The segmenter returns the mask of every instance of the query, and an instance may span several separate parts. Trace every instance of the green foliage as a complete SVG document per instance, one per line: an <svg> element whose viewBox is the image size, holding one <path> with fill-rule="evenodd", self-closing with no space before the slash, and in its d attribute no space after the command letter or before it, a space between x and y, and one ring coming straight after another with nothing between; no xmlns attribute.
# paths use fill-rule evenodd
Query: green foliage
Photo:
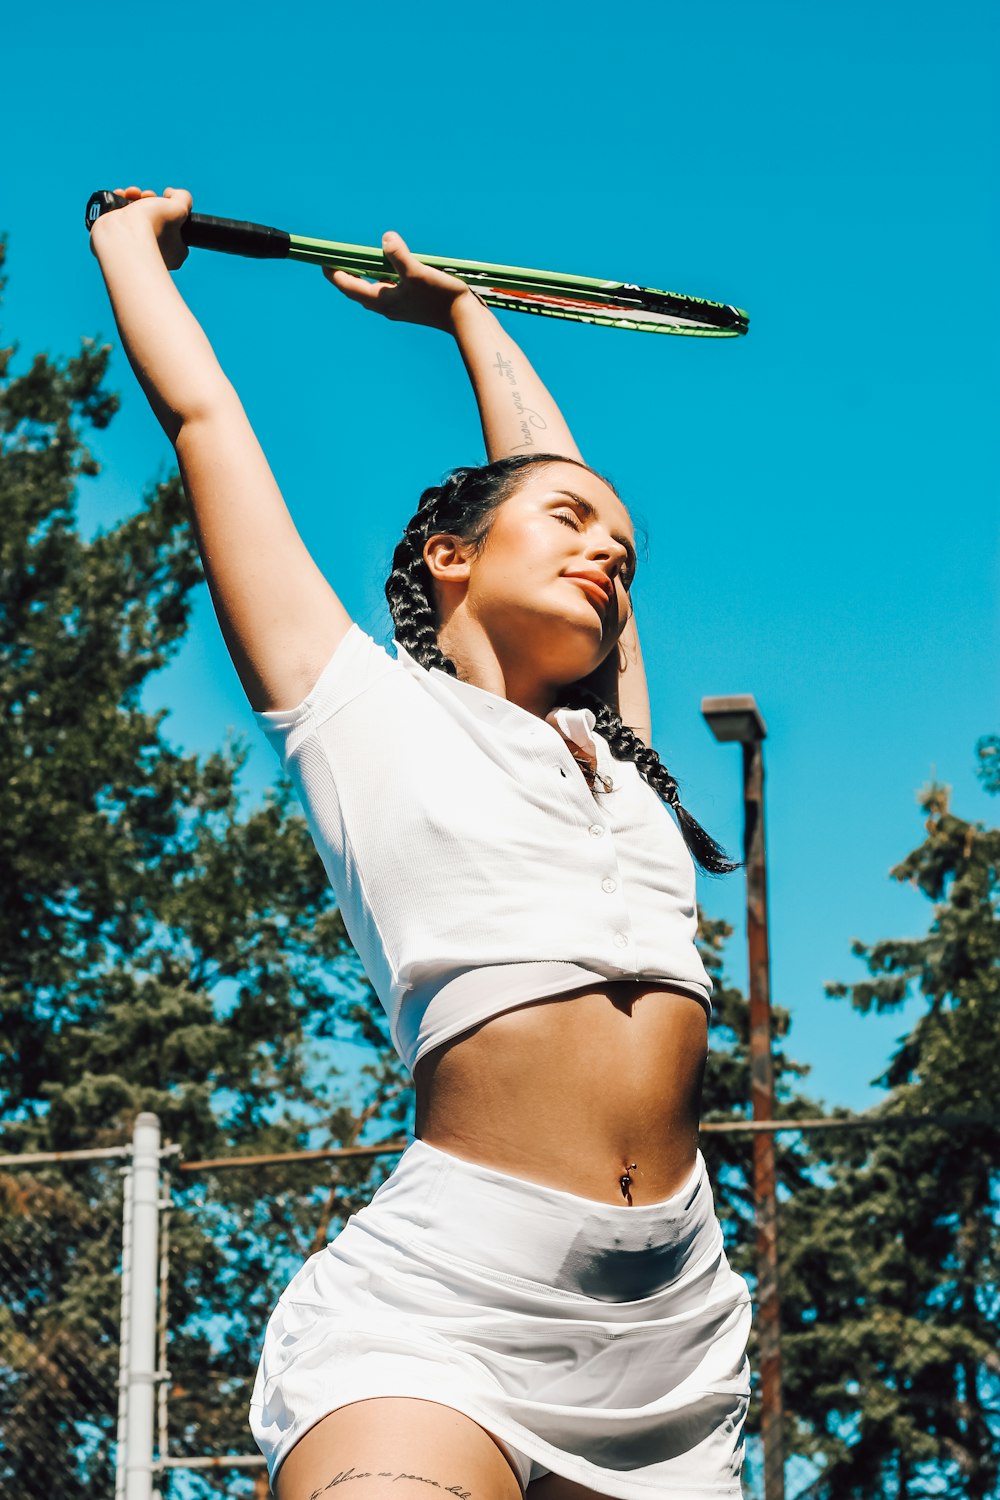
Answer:
<svg viewBox="0 0 1000 1500"><path fill-rule="evenodd" d="M710 1047L702 1096L704 1121L736 1123L751 1118L751 1085L749 1001L729 980L725 971L725 948L733 933L730 924L701 915L699 926L699 950L713 983ZM706 1134L702 1138L702 1149L716 1186L717 1210L726 1235L729 1254L740 1273L754 1280L753 1241L754 1205L753 1166L753 1138L751 1134ZM792 1018L789 1009L772 1003L772 1055L776 1118L814 1117L823 1113L822 1105L800 1091L797 1085L809 1068L792 1060L785 1048ZM791 1188L807 1180L812 1157L801 1142L778 1134L774 1145L779 1178Z"/></svg>
<svg viewBox="0 0 1000 1500"><path fill-rule="evenodd" d="M285 785L244 816L237 785L246 750L234 743L203 759L180 753L164 736L164 718L142 708L143 685L176 654L187 628L193 591L203 576L178 479L153 487L135 514L89 541L79 535L75 511L78 482L98 471L86 444L88 432L108 426L118 402L103 386L110 349L85 339L78 355L62 361L39 354L22 374L11 374L13 350L0 352L0 1000L0 1151L65 1150L126 1141L137 1111L152 1109L189 1159L352 1143L369 1124L376 1135L397 1134L411 1102L307 831ZM107 1492L106 1450L114 1406L94 1404L103 1449L52 1405L66 1377L52 1351L92 1343L89 1366L113 1365L117 1225L118 1174L96 1169L12 1174L2 1197L3 1246L22 1246L0 1257L0 1300L6 1305L2 1363L11 1403L1 1406L0 1477L19 1489L39 1450L62 1492ZM245 1382L287 1263L366 1197L383 1168L299 1168L290 1180L302 1191L280 1211L261 1207L261 1173L220 1174L211 1213L197 1208L206 1183L183 1179L175 1221L171 1367L178 1387L200 1398L177 1407L192 1450L246 1449ZM330 1041L364 1036L372 1048L360 1105L339 1097ZM45 1234L43 1205L67 1236Z"/></svg>
<svg viewBox="0 0 1000 1500"><path fill-rule="evenodd" d="M821 1192L793 1200L785 1243L784 1314L797 1452L812 1451L823 1464L823 1482L812 1491L817 1500L871 1500L942 1493L979 1500L995 1494L1000 1476L1000 1135L1000 1057L995 1044L1000 1026L1000 832L953 815L947 789L934 784L920 793L927 837L891 872L895 880L911 883L933 903L933 917L925 937L854 945L871 976L851 986L831 985L830 994L848 997L861 1012L892 1009L916 992L926 1007L891 1059L882 1080L891 1093L877 1112L883 1129L828 1139L828 1179ZM989 739L978 748L985 785L995 788L997 740ZM957 1124L955 1118L980 1115L980 1124Z"/></svg>
<svg viewBox="0 0 1000 1500"><path fill-rule="evenodd" d="M700 915L698 947L713 982L713 1012L702 1102L704 1122L737 1123L751 1118L751 1086L749 1001L729 980L725 971L725 949L733 931L727 923ZM754 1137L751 1133L703 1133L700 1142L713 1183L717 1210L730 1262L755 1292L757 1284ZM773 1136L774 1165L782 1203L779 1223L781 1244L799 1232L794 1213L801 1202L807 1216L820 1195L823 1161L819 1153L823 1138L788 1132ZM791 1017L787 1008L772 1004L772 1056L777 1119L815 1118L825 1112L820 1104L802 1092L798 1084L809 1069L791 1059L786 1049ZM751 1440L759 1437L761 1417L759 1340L756 1319L748 1343L753 1395L746 1430ZM791 1284L781 1288L788 1326L796 1326L795 1287ZM794 1361L787 1363L786 1382L790 1385L797 1379ZM757 1452L751 1450L746 1469L748 1479L752 1478Z"/></svg>
<svg viewBox="0 0 1000 1500"><path fill-rule="evenodd" d="M53 1170L0 1172L0 1490L4 1495L49 1496L57 1472L59 1492L75 1500L114 1494L113 1453L110 1443L117 1403L119 1278L117 1267L121 1238L121 1177L105 1168L76 1165L70 1177Z"/></svg>
<svg viewBox="0 0 1000 1500"><path fill-rule="evenodd" d="M979 778L988 792L992 794L1000 794L1000 735L983 736L977 743L976 752L979 763L977 770Z"/></svg>

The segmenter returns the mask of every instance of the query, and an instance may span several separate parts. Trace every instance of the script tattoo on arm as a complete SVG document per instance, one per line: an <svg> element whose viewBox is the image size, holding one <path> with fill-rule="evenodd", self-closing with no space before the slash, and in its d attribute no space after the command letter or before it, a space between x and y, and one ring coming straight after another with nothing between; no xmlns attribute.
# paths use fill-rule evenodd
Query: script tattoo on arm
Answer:
<svg viewBox="0 0 1000 1500"><path fill-rule="evenodd" d="M353 1466L335 1474L327 1484L316 1489L311 1494L308 1500L318 1500L327 1491L351 1480L378 1477L388 1478L394 1483L400 1480L416 1482L439 1489L442 1493L456 1497L456 1500L472 1500L472 1493L459 1484L445 1485L437 1480L405 1471L384 1470L380 1471L358 1471Z"/></svg>
<svg viewBox="0 0 1000 1500"><path fill-rule="evenodd" d="M497 350L495 368L500 379L508 382L512 402L522 436L522 442L511 445L515 449L535 446L535 432L544 432L547 428L547 424L543 416L535 410L525 405L518 384L512 361L505 359L501 352Z"/></svg>

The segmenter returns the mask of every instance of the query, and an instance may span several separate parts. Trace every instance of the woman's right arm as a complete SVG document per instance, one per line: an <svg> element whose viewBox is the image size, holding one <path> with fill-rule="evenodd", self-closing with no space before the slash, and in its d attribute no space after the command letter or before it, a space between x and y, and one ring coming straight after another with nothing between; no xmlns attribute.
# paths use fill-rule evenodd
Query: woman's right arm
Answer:
<svg viewBox="0 0 1000 1500"><path fill-rule="evenodd" d="M189 193L167 189L163 198L129 189L130 206L102 216L92 227L91 242L103 273L127 356L153 410L175 448L215 609L232 659L253 709L295 707L310 689L353 622L303 544L238 397L223 372L206 337L169 275L186 257L178 229L192 207Z"/></svg>

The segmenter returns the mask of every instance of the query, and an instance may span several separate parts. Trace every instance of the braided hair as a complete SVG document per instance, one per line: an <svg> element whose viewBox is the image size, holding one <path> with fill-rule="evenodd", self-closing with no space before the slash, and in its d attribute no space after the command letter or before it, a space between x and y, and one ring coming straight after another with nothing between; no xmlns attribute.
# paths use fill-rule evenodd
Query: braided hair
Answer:
<svg viewBox="0 0 1000 1500"><path fill-rule="evenodd" d="M423 556L425 542L438 532L455 535L478 551L485 542L497 510L517 490L523 471L533 465L576 461L549 454L511 456L482 466L455 468L441 485L426 489L393 554L391 571L384 587L398 642L425 669L437 668L457 678L457 666L439 647L432 578ZM562 700L567 708L590 708L595 715L595 731L604 738L616 760L634 762L640 775L673 811L688 849L705 872L720 874L739 868L681 804L678 784L656 753L622 722L620 715L596 694L577 683L565 687ZM596 796L595 776L589 765L579 761Z"/></svg>

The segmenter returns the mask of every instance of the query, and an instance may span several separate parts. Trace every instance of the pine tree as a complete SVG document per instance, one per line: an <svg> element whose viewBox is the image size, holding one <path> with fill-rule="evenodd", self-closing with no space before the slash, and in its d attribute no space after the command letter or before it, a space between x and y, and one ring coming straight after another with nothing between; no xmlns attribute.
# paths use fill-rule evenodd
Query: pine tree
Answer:
<svg viewBox="0 0 1000 1500"><path fill-rule="evenodd" d="M703 1120L736 1124L751 1118L749 1002L725 972L726 946L733 933L728 923L700 915L700 951L714 985L709 1052L703 1094ZM787 1455L798 1450L795 1394L801 1379L794 1343L787 1335L797 1329L801 1303L793 1246L800 1231L799 1203L814 1204L822 1193L825 1137L791 1131L774 1135L775 1174L778 1187L778 1248L782 1338L782 1365ZM701 1145L710 1173L730 1264L746 1278L755 1298L758 1278L754 1181L754 1137L748 1132L703 1133ZM788 1008L772 1004L772 1058L775 1093L775 1116L779 1119L814 1118L826 1114L824 1107L800 1089L808 1067L795 1061L787 1051L792 1019ZM749 1341L752 1399L746 1427L748 1441L744 1473L745 1494L762 1494L763 1459L760 1447L759 1350L756 1316Z"/></svg>
<svg viewBox="0 0 1000 1500"><path fill-rule="evenodd" d="M932 784L919 795L926 823L926 839L891 872L894 879L914 885L935 905L926 936L853 945L871 975L860 983L827 987L862 1011L893 1011L915 992L925 1000L924 1011L878 1081L891 1092L875 1113L882 1128L830 1139L830 1184L813 1204L799 1198L791 1253L800 1304L788 1310L797 1327L788 1340L797 1363L799 1412L809 1430L823 1479L809 1492L819 1500L910 1500L934 1493L977 1500L996 1495L1000 1473L1000 1222L1000 1052L1000 831L954 815L947 787ZM991 736L977 746L982 781L989 791L1000 791L1000 742ZM981 1123L961 1127L953 1118L981 1115ZM922 1123L905 1128L892 1122L916 1116Z"/></svg>
<svg viewBox="0 0 1000 1500"><path fill-rule="evenodd" d="M713 983L710 1043L702 1096L703 1121L735 1124L751 1119L749 1000L729 978L726 969L726 948L734 930L728 923L699 914L699 950ZM716 1186L717 1209L734 1265L752 1280L754 1273L754 1206L753 1139L750 1133L704 1133L701 1146ZM798 1087L809 1071L808 1066L795 1061L786 1050L792 1022L790 1009L772 1004L772 1055L776 1118L815 1117L824 1113L823 1106ZM808 1183L813 1153L800 1142L779 1134L776 1139L776 1172L785 1192L792 1193Z"/></svg>

